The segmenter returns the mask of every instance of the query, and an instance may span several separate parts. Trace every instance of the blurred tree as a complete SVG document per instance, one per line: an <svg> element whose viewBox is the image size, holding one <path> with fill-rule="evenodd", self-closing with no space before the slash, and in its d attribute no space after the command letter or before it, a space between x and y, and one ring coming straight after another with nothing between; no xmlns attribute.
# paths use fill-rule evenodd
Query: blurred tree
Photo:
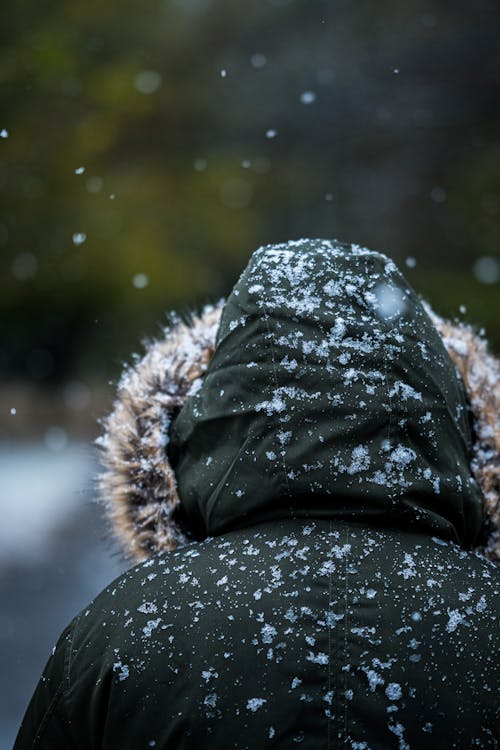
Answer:
<svg viewBox="0 0 500 750"><path fill-rule="evenodd" d="M386 251L400 262L410 255L418 261L415 270L407 268L410 281L442 312L454 316L465 303L469 318L485 328L498 349L500 342L499 258L500 154L497 140L500 8L493 0L451 4L413 0L405 4L314 0L258 0L248 4L225 0L157 0L144 5L135 0L56 0L41 2L22 0L4 7L0 41L0 70L4 107L0 123L1 248L5 269L0 278L0 361L5 375L51 381L82 371L115 372L139 335L155 333L165 310L218 298L230 287L250 252L259 244L303 236L337 237Z"/></svg>

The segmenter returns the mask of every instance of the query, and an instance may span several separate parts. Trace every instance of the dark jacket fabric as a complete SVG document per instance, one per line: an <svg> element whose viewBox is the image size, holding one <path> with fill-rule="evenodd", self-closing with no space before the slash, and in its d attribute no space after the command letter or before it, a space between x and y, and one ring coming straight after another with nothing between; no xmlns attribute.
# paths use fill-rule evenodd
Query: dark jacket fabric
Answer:
<svg viewBox="0 0 500 750"><path fill-rule="evenodd" d="M126 372L103 445L108 454L107 489L111 515L132 554L143 561L112 583L63 631L21 725L15 749L34 748L282 748L350 748L357 750L424 748L497 748L500 735L498 687L500 568L473 548L489 549L485 534L495 541L494 431L484 429L483 443L469 393L432 318L391 260L362 247L321 240L302 240L257 250L226 302L189 326L176 322L163 344Z"/></svg>

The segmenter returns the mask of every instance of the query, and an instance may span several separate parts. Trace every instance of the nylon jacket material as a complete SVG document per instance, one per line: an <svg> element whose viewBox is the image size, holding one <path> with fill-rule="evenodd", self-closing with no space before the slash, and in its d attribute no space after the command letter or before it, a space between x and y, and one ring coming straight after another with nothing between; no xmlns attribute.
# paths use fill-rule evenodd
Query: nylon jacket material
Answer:
<svg viewBox="0 0 500 750"><path fill-rule="evenodd" d="M106 589L63 634L25 718L15 748L131 749L144 748L255 748L348 748L380 750L431 747L454 748L495 748L498 738L498 604L500 589L495 564L459 549L457 545L429 535L376 528L335 520L282 519L240 530L170 553L159 555L129 571Z"/></svg>
<svg viewBox="0 0 500 750"><path fill-rule="evenodd" d="M147 361L146 378L140 364L121 381L124 397L107 424L110 473L104 484L118 506L113 513L136 558L149 557L113 582L63 631L21 725L15 748L125 749L156 748L340 748L375 750L421 748L497 748L500 734L499 685L499 566L469 549L479 543L484 530L486 501L474 470L475 433L467 391L428 312L390 259L364 248L321 240L303 240L256 250L214 324L213 310L205 317L211 334L187 338L189 354L172 366L171 350ZM151 361L173 372L175 380L152 377ZM185 331L177 328L175 357Z"/></svg>
<svg viewBox="0 0 500 750"><path fill-rule="evenodd" d="M214 354L200 388L188 400L173 424L171 451L181 498L190 528L196 528L205 537L259 517L275 516L278 504L300 512L352 517L371 516L397 519L403 524L424 525L469 546L476 540L481 524L482 497L470 470L471 438L464 387L439 335L408 282L386 256L360 248L308 241L257 250L224 306Z"/></svg>

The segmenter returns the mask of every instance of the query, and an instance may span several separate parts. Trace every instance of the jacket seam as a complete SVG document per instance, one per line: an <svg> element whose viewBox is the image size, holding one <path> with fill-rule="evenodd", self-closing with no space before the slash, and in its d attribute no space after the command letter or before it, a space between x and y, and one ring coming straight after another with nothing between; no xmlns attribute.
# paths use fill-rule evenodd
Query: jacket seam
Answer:
<svg viewBox="0 0 500 750"><path fill-rule="evenodd" d="M64 650L63 673L53 697L42 718L36 731L31 747L32 750L39 744L48 726L50 720L61 698L63 698L70 685L70 675L71 653L75 629L80 617L79 615L73 626L70 630L66 639ZM65 690L65 682L67 684Z"/></svg>
<svg viewBox="0 0 500 750"><path fill-rule="evenodd" d="M348 628L348 616L349 612L348 607L348 576L349 534L349 526L346 524L346 543L345 569L344 573L345 583L344 610L344 641L343 645L344 665L341 666L341 671L343 666L347 667L350 663L348 652L348 642L347 638ZM344 700L344 735L343 744L347 744L348 732L348 707L347 688L348 672L345 668L343 686L344 692L343 696Z"/></svg>
<svg viewBox="0 0 500 750"><path fill-rule="evenodd" d="M47 728L49 721L53 714L59 700L63 693L62 685L63 687L64 676L63 676L50 703L45 712L36 731L31 745L31 749L36 748L39 744Z"/></svg>
<svg viewBox="0 0 500 750"><path fill-rule="evenodd" d="M332 632L331 614L329 619L328 634L328 695L331 696L332 656L331 636ZM330 703L328 712L327 733L327 749L330 750L331 746L332 709L334 705L334 702L330 696ZM327 612L330 613L332 598L331 594L332 590L332 571L330 566L329 568L328 600L328 608ZM332 522L330 519L330 536L332 531Z"/></svg>
<svg viewBox="0 0 500 750"><path fill-rule="evenodd" d="M389 414L387 429L387 442L390 447L391 436L392 420L392 402L391 391L388 379L388 374L387 359L388 358L384 357L384 364L385 380L387 391ZM395 498L395 494L393 485L391 484L389 487L389 499L391 507L391 511L394 503Z"/></svg>
<svg viewBox="0 0 500 750"><path fill-rule="evenodd" d="M338 644L336 652L337 657L336 668L336 673L338 677L336 681L334 697L335 712L334 717L336 730L335 737L335 748L341 748L346 746L348 735L348 724L347 713L348 709L347 696L347 670L342 669L349 664L348 655L348 643L347 639L348 621L348 550L346 550L344 568L344 582L343 611L344 617L336 623L336 631L338 635ZM349 539L349 526L345 524L345 543L347 546ZM343 635L340 629L343 628Z"/></svg>
<svg viewBox="0 0 500 750"><path fill-rule="evenodd" d="M266 326L269 336L269 340L271 352L271 356L273 372L273 379L275 388L278 389L278 383L276 373L276 363L274 353L274 349L272 339L272 335L269 323L269 315L266 311L266 319L265 317ZM285 482L287 493L287 498L291 498L291 494L290 487L288 477L288 472L285 455L287 451L281 450L280 453L282 460L282 464L284 475Z"/></svg>
<svg viewBox="0 0 500 750"><path fill-rule="evenodd" d="M66 689L69 693L70 685L70 676L72 653L72 647L76 629L78 625L81 615L80 613L76 619L73 626L69 632L66 647L64 663L64 680L67 684L66 685Z"/></svg>

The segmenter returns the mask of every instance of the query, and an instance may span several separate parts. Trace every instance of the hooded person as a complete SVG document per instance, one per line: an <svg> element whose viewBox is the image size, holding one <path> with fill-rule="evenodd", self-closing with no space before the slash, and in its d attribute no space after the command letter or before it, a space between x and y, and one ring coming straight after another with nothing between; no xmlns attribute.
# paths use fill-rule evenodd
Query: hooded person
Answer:
<svg viewBox="0 0 500 750"><path fill-rule="evenodd" d="M498 691L500 557L499 518L499 363L469 326L445 322L421 302L392 261L380 253L334 241L303 240L262 247L254 253L228 299L186 322L177 319L124 373L100 443L106 464L99 484L112 521L129 555L139 563L107 587L62 633L25 716L14 748L139 749L343 747L361 750L497 747L500 730Z"/></svg>

